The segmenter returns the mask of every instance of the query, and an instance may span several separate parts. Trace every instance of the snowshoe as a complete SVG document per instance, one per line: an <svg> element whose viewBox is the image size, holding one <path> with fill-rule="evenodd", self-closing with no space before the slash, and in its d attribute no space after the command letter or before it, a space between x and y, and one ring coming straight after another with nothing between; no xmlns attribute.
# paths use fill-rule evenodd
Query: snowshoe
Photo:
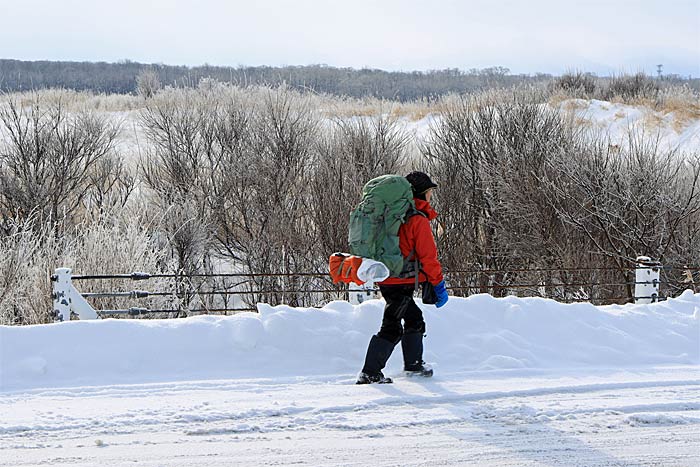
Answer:
<svg viewBox="0 0 700 467"><path fill-rule="evenodd" d="M377 374L372 375L362 372L358 375L358 380L357 378L356 384L388 384L393 382L391 378L385 377L381 371Z"/></svg>
<svg viewBox="0 0 700 467"><path fill-rule="evenodd" d="M404 369L404 374L409 377L433 377L433 370L431 366L421 361L420 363L414 366L408 367Z"/></svg>

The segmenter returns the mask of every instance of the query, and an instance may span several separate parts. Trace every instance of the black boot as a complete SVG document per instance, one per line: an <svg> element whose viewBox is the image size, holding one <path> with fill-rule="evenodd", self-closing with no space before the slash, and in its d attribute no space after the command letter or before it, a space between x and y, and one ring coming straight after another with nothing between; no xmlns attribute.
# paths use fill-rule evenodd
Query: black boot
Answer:
<svg viewBox="0 0 700 467"><path fill-rule="evenodd" d="M374 335L371 339L368 347L364 366L361 373L358 375L357 384L381 383L391 383L392 379L385 377L381 371L384 367L392 352L395 346L392 342Z"/></svg>
<svg viewBox="0 0 700 467"><path fill-rule="evenodd" d="M433 369L422 360L423 348L423 334L419 332L413 332L402 335L402 348L404 360L404 371L407 376L416 376L431 377L433 374Z"/></svg>

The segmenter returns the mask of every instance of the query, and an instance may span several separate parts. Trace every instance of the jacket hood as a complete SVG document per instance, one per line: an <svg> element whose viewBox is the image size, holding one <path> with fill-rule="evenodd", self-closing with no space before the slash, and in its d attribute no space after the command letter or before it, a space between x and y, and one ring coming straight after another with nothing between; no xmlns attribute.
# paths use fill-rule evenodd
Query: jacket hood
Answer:
<svg viewBox="0 0 700 467"><path fill-rule="evenodd" d="M431 220L435 219L439 215L431 206L428 201L417 198L413 198L417 209L427 215L428 219Z"/></svg>

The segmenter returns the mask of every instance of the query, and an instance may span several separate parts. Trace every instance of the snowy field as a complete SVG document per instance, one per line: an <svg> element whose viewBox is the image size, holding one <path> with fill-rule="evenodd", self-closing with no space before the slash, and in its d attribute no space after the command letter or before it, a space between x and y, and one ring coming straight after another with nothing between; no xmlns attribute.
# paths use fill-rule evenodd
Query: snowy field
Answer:
<svg viewBox="0 0 700 467"><path fill-rule="evenodd" d="M443 309L423 305L427 323L426 358L437 371L433 379L405 378L401 373L401 351L397 348L386 370L396 381L391 385L354 386L368 340L380 323L383 301L370 301L357 306L335 301L321 309L259 306L260 313L223 317L203 316L177 320L111 320L0 328L0 466L54 465L87 466L249 466L254 465L365 466L458 465L491 466L700 466L700 295L689 293L660 304L597 307L587 304L564 305L546 299L493 298L484 294L450 301Z"/></svg>
<svg viewBox="0 0 700 467"><path fill-rule="evenodd" d="M566 115L571 115L576 123L594 131L601 136L610 138L611 145L616 145L622 148L628 146L630 132L650 142L658 143L661 150L677 150L684 153L700 152L700 120L674 112L660 112L644 106L635 106L598 100L568 99L556 104L543 104L561 110ZM126 112L108 112L107 116L121 125L122 130L117 142L119 151L134 158L140 154L147 143L147 139L139 120L139 110ZM418 120L402 117L399 121L402 128L417 141L425 139L429 135L431 126L436 124L441 116L434 114L430 114Z"/></svg>
<svg viewBox="0 0 700 467"><path fill-rule="evenodd" d="M630 133L659 145L660 150L677 150L683 153L696 153L700 151L700 120L678 112L661 112L642 106L635 106L598 100L571 99L562 102L559 108L565 112L572 112L577 123L593 129L610 138L612 144L622 148L628 146Z"/></svg>

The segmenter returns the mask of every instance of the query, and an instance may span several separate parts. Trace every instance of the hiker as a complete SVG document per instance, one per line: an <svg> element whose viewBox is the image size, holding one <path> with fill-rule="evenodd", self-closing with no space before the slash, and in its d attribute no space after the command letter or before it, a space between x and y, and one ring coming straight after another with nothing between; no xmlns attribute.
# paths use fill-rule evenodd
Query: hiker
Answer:
<svg viewBox="0 0 700 467"><path fill-rule="evenodd" d="M413 294L417 283L428 281L433 285L437 298L434 304L439 308L447 302L448 296L444 283L441 264L437 258L437 249L430 225L430 221L436 218L437 214L430 204L432 192L437 186L426 173L415 171L404 177L410 182L417 211L399 229L399 246L406 263L410 265L414 253L419 262L419 272L418 281L415 277L391 277L378 284L382 295L386 301L381 328L370 340L363 369L358 376L357 384L382 383L390 383L392 379L384 377L382 371L395 346L401 341L404 361L404 371L409 375L432 376L432 370L423 360L423 339L426 328L421 309L414 303Z"/></svg>

